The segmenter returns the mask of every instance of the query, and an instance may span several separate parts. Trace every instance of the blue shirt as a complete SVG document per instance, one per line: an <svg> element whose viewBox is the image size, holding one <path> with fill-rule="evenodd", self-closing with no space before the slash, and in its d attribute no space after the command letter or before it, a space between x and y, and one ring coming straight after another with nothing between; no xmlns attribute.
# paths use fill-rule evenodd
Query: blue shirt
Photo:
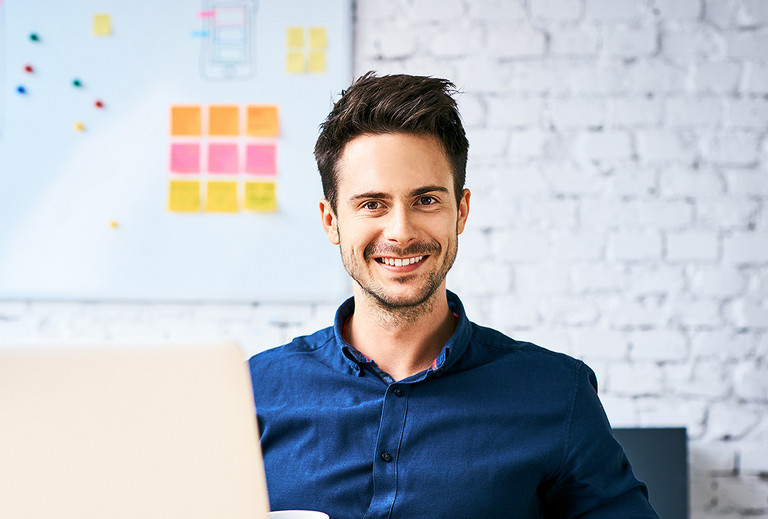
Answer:
<svg viewBox="0 0 768 519"><path fill-rule="evenodd" d="M458 318L455 331L430 368L397 383L342 338L343 325L354 310L354 299L348 299L339 309L333 326L256 355L249 360L272 510L307 509L325 511L333 519L391 518L396 519L594 518L657 518L649 504L645 486L635 479L625 454L613 436L596 391L595 374L582 362L469 322L458 297L448 291L449 305Z"/></svg>

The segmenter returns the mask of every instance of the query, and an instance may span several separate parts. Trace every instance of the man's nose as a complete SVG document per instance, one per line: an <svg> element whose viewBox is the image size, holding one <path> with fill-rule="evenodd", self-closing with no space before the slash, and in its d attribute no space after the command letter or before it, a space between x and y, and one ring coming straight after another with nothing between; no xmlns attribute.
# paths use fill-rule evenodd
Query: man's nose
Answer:
<svg viewBox="0 0 768 519"><path fill-rule="evenodd" d="M397 205L390 211L384 231L384 236L388 241L397 243L404 246L416 237L416 229L414 220L414 216L407 208Z"/></svg>

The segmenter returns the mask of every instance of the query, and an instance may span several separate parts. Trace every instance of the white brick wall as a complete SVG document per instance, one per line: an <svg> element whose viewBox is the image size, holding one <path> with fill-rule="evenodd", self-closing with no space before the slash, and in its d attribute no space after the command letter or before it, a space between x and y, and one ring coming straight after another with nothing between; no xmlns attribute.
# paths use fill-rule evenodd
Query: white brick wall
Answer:
<svg viewBox="0 0 768 519"><path fill-rule="evenodd" d="M356 0L355 75L372 70L449 76L463 92L460 101L471 144L467 186L473 191L470 219L449 284L463 296L471 318L523 339L584 358L596 371L607 412L615 425L687 426L690 438L691 502L693 519L768 517L768 216L768 0ZM250 354L330 324L336 306L328 304L274 305L197 305L0 302L0 341L21 338L229 337L239 340Z"/></svg>

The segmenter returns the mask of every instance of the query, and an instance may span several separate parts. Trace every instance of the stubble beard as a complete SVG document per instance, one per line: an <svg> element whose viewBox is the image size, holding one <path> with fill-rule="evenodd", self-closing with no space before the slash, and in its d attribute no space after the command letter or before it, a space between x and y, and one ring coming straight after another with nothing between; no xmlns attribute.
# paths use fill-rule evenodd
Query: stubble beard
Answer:
<svg viewBox="0 0 768 519"><path fill-rule="evenodd" d="M374 256L381 256L387 253L397 256L429 255L434 258L439 257L442 247L435 241L414 244L401 250L390 247L379 247L371 243L364 249L362 262L358 261L341 244L340 251L344 267L355 282L370 298L379 310L378 315L384 324L412 323L432 310L436 301L434 296L444 281L457 256L458 240L457 234L448 244L445 257L438 269L429 273L418 293L412 298L400 298L388 293L387 288L376 281L373 275L366 275ZM404 284L411 282L418 274L409 274L396 279L393 283Z"/></svg>

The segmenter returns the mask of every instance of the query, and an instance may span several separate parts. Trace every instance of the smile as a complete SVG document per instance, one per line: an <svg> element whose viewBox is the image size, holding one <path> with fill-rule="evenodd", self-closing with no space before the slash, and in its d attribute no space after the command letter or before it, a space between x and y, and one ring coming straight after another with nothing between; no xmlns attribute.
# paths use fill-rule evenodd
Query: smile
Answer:
<svg viewBox="0 0 768 519"><path fill-rule="evenodd" d="M395 266L397 267L411 265L419 262L423 260L425 256L416 256L418 257L404 258L389 258L385 257L381 258L376 258L376 261L390 266Z"/></svg>

